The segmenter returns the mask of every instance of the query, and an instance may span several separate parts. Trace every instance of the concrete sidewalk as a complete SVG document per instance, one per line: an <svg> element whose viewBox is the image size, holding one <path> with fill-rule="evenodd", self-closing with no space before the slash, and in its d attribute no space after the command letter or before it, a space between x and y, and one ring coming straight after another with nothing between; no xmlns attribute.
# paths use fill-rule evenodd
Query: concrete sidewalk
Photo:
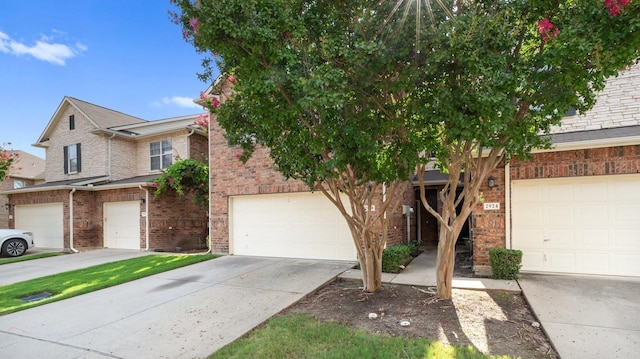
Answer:
<svg viewBox="0 0 640 359"><path fill-rule="evenodd" d="M524 273L518 281L528 302L561 358L565 359L616 358L639 358L640 340L640 278L570 276L530 274Z"/></svg>
<svg viewBox="0 0 640 359"><path fill-rule="evenodd" d="M227 256L174 270L80 296L4 316L0 319L0 352L3 358L168 358L202 358L236 339L350 268L355 263L257 257Z"/></svg>
<svg viewBox="0 0 640 359"><path fill-rule="evenodd" d="M382 283L422 286L425 287L433 287L437 285L436 278L436 260L437 254L436 250L427 250L412 260L410 264L402 271L396 274L392 273L382 273ZM453 288L464 289L487 290L501 290L513 292L521 292L520 285L514 280L499 280L487 278L470 278L454 277L452 283ZM338 278L354 280L362 280L361 271L356 269L350 269L341 274Z"/></svg>

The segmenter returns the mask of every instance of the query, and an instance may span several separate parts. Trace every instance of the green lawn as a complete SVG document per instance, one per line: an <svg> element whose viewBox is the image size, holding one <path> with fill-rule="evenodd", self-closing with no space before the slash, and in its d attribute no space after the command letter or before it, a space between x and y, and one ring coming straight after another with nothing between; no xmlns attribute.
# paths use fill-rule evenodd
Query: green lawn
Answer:
<svg viewBox="0 0 640 359"><path fill-rule="evenodd" d="M49 252L47 253L31 254L26 254L22 256L18 257L14 257L0 258L0 265L5 264L20 262L30 260L49 257L61 255L63 253L57 252Z"/></svg>
<svg viewBox="0 0 640 359"><path fill-rule="evenodd" d="M26 281L0 286L0 315L3 315L45 304L69 298L124 283L155 274L211 259L218 257L210 254L202 255L151 255L113 262L38 278ZM43 292L49 292L53 296L34 302L22 302L20 298Z"/></svg>
<svg viewBox="0 0 640 359"><path fill-rule="evenodd" d="M295 314L270 318L263 326L256 329L246 336L237 340L209 356L210 359L225 358L258 358L262 359L297 358L338 358L343 359L354 358L422 358L445 359L510 358L507 356L486 356L471 346L452 346L443 344L437 341L420 338L409 338L391 337L368 333L364 330L350 328L337 323L325 323L314 320L311 316L302 314Z"/></svg>

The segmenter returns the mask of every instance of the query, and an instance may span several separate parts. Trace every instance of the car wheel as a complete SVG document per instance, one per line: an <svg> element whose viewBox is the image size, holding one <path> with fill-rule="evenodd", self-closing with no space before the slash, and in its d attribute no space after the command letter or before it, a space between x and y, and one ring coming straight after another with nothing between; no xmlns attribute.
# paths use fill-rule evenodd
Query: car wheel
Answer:
<svg viewBox="0 0 640 359"><path fill-rule="evenodd" d="M8 239L3 245L2 252L12 257L22 256L26 251L27 247L25 242L19 239Z"/></svg>

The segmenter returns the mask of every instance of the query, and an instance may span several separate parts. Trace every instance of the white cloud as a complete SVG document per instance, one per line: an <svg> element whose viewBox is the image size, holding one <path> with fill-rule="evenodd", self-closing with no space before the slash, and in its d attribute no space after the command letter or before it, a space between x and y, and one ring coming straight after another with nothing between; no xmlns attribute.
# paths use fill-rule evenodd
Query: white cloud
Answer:
<svg viewBox="0 0 640 359"><path fill-rule="evenodd" d="M12 39L6 34L0 31L0 52L19 56L24 55L28 55L40 60L46 61L61 66L65 65L66 60L74 57L79 53L88 50L85 45L78 43L74 46L58 43L53 43L51 37L43 36L35 44L30 46Z"/></svg>
<svg viewBox="0 0 640 359"><path fill-rule="evenodd" d="M201 106L193 102L194 98L188 97L175 96L171 97L164 97L161 102L166 105L176 105L180 107L189 108L201 108Z"/></svg>

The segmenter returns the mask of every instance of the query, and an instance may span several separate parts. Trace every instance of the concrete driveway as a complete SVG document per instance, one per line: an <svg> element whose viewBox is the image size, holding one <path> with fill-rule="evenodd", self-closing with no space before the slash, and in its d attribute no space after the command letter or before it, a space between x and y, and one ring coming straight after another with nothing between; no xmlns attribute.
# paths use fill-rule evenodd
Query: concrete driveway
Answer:
<svg viewBox="0 0 640 359"><path fill-rule="evenodd" d="M3 358L28 358L32 357L65 358L202 358L241 336L270 317L289 306L351 267L354 263L325 261L235 256L228 256L167 272L77 297L0 317L0 352Z"/></svg>
<svg viewBox="0 0 640 359"><path fill-rule="evenodd" d="M563 276L523 274L518 281L525 296L562 359L578 358L582 359L595 358L637 358L640 347L640 279L631 278Z"/></svg>

